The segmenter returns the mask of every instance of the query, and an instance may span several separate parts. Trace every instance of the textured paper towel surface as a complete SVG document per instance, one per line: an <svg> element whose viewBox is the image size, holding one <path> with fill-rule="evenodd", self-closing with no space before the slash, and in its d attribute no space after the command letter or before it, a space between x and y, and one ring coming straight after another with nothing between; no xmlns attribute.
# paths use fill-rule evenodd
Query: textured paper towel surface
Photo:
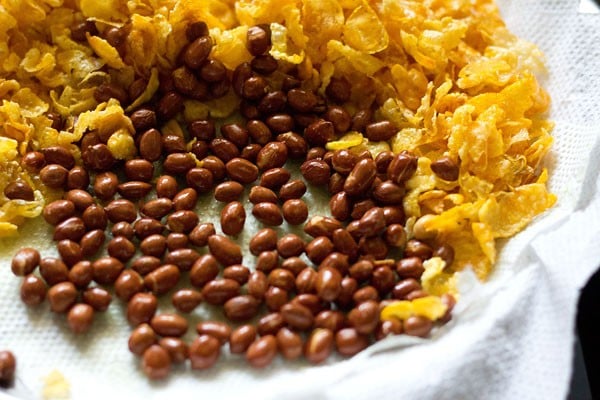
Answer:
<svg viewBox="0 0 600 400"><path fill-rule="evenodd" d="M19 280L10 273L10 257L20 246L31 245L47 250L42 253L50 256L49 231L43 224L34 222L26 224L20 241L0 242L0 348L10 348L18 357L19 397L41 398L45 377L57 369L69 382L72 399L132 397L150 399L184 395L207 398L259 397L263 398L320 399L410 398L431 399L565 399L570 376L576 305L579 289L600 264L600 116L600 99L600 20L599 14L578 14L579 1L557 0L506 0L498 2L508 25L518 35L537 44L546 53L549 72L545 82L553 100L551 117L556 123L554 148L547 162L552 174L550 186L559 199L558 205L520 234L503 245L497 270L488 284L480 287L468 273L463 278L464 293L453 320L428 340L395 338L381 342L351 360L330 359L326 366L314 367L302 362L286 363L278 359L264 371L249 369L242 358L225 356L210 371L193 371L176 366L170 378L160 383L149 382L139 370L139 360L127 351L128 327L119 301L115 299L108 313L97 315L92 333L81 338L71 334L62 315L52 315L45 306L38 310L27 309L18 299Z"/></svg>

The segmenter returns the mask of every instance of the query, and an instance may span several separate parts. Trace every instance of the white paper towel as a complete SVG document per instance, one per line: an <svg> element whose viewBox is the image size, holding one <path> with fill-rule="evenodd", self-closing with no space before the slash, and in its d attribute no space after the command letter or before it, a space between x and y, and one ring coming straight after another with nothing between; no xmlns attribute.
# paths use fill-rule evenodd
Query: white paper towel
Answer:
<svg viewBox="0 0 600 400"><path fill-rule="evenodd" d="M520 36L537 44L546 54L549 73L545 83L553 99L551 117L556 123L554 134L556 141L547 163L551 171L550 188L558 197L558 204L526 230L504 244L496 271L489 283L481 287L468 273L463 276L463 296L452 321L437 332L432 339L394 338L381 342L350 360L331 359L325 366L313 367L303 362L289 363L278 359L264 371L251 370L242 358L224 356L214 369L196 372L176 366L171 377L162 383L149 382L138 368L139 360L129 353L126 344L130 329L123 317L119 301L115 300L108 313L97 315L92 333L81 337L71 334L62 315L52 315L45 306L35 310L27 309L18 299L19 280L10 273L10 257L19 247L27 244L50 249L48 231L43 224L32 222L25 225L21 241L0 244L0 348L12 349L18 361L19 397L41 398L45 378L54 370L60 371L71 386L70 393L73 399L105 398L158 398L184 396L211 398L362 399L368 398L471 399L564 399L567 393L571 368L577 293L600 263L600 78L600 15L578 13L579 2L566 0L502 0L499 5L510 29Z"/></svg>

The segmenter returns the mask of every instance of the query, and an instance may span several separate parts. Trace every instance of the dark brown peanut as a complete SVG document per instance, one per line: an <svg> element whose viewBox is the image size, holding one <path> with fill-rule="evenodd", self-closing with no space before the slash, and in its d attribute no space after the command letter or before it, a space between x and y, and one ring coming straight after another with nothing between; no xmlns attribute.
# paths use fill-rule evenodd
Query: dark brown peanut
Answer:
<svg viewBox="0 0 600 400"><path fill-rule="evenodd" d="M262 252L276 249L278 241L277 240L277 233L273 229L269 228L263 228L257 232L249 242L249 247L250 251L253 255L258 256Z"/></svg>
<svg viewBox="0 0 600 400"><path fill-rule="evenodd" d="M351 124L351 117L349 113L343 108L338 106L329 106L325 114L324 113L324 118L332 123L337 134L344 133L350 128Z"/></svg>
<svg viewBox="0 0 600 400"><path fill-rule="evenodd" d="M304 132L304 136L308 142L310 144L314 147L321 146L319 147L324 147L327 143L335 138L335 131L334 126L331 122L320 119L314 122L307 126Z"/></svg>
<svg viewBox="0 0 600 400"><path fill-rule="evenodd" d="M417 157L412 154L408 152L403 152L396 154L390 163L387 170L387 174L389 179L398 184L402 183L411 177L415 172L417 168Z"/></svg>
<svg viewBox="0 0 600 400"><path fill-rule="evenodd" d="M431 163L430 167L433 172L439 177L444 180L449 181L454 181L458 179L459 173L459 168L457 164L454 160L446 156L444 156Z"/></svg>
<svg viewBox="0 0 600 400"><path fill-rule="evenodd" d="M61 188L65 187L67 181L68 175L68 170L62 166L57 164L49 164L42 168L39 175L41 180L43 184L51 188L61 189Z"/></svg>
<svg viewBox="0 0 600 400"><path fill-rule="evenodd" d="M387 245L393 247L404 248L407 242L407 235L402 224L391 224L386 228L384 237Z"/></svg>
<svg viewBox="0 0 600 400"><path fill-rule="evenodd" d="M239 124L235 123L225 124L221 126L221 133L223 137L231 142L238 148L242 148L248 144L249 137L249 133L244 127Z"/></svg>
<svg viewBox="0 0 600 400"><path fill-rule="evenodd" d="M211 253L222 265L227 266L237 264L241 264L242 260L242 255L240 246L226 237L221 235L213 235L208 238L208 245Z"/></svg>
<svg viewBox="0 0 600 400"><path fill-rule="evenodd" d="M375 236L373 237L362 237L359 241L359 250L361 254L366 255L372 256L375 260L382 260L386 258L389 250L383 238L379 236Z"/></svg>
<svg viewBox="0 0 600 400"><path fill-rule="evenodd" d="M114 223L123 221L131 223L136 220L137 214L136 207L131 201L124 199L118 199L110 202L105 208L105 210L109 220Z"/></svg>
<svg viewBox="0 0 600 400"><path fill-rule="evenodd" d="M83 257L81 247L78 243L67 239L68 240L62 240L57 243L57 249L60 256L63 261L70 267L82 260Z"/></svg>
<svg viewBox="0 0 600 400"><path fill-rule="evenodd" d="M271 44L270 33L265 29L261 26L253 26L248 28L247 33L247 37L246 46L248 50L252 55L257 56L262 54L266 52Z"/></svg>
<svg viewBox="0 0 600 400"><path fill-rule="evenodd" d="M192 244L196 246L201 247L208 245L208 238L216 233L213 223L202 223L197 225L189 234L189 239Z"/></svg>
<svg viewBox="0 0 600 400"><path fill-rule="evenodd" d="M107 171L111 169L115 163L115 159L108 147L104 143L100 143L89 147L82 151L82 159L85 167L94 171Z"/></svg>
<svg viewBox="0 0 600 400"><path fill-rule="evenodd" d="M176 286L180 277L180 272L176 265L167 264L158 268L147 274L144 278L144 284L149 290L158 295L164 294Z"/></svg>
<svg viewBox="0 0 600 400"><path fill-rule="evenodd" d="M348 256L339 252L331 252L319 265L319 269L325 268L327 267L337 269L343 275L347 274L350 264L349 266Z"/></svg>
<svg viewBox="0 0 600 400"><path fill-rule="evenodd" d="M328 267L320 269L317 273L315 284L315 288L317 293L320 298L326 301L335 301L339 295L342 289L341 284L342 280L342 276L338 270Z"/></svg>
<svg viewBox="0 0 600 400"><path fill-rule="evenodd" d="M230 299L240 294L240 287L239 283L231 279L217 279L209 282L202 288L202 295L205 302L214 305L222 305Z"/></svg>
<svg viewBox="0 0 600 400"><path fill-rule="evenodd" d="M344 149L342 150L334 151L332 159L332 166L334 170L344 175L349 174L357 163L358 159L356 155L348 150Z"/></svg>
<svg viewBox="0 0 600 400"><path fill-rule="evenodd" d="M353 328L344 328L336 332L335 339L335 343L337 351L342 355L347 356L352 356L358 353L366 348L369 344L369 340L368 336L363 335L357 332L357 330Z"/></svg>
<svg viewBox="0 0 600 400"><path fill-rule="evenodd" d="M207 35L203 35L198 37L189 44L185 49L183 53L183 61L188 67L192 69L196 69L200 68L209 55L213 45L211 37Z"/></svg>
<svg viewBox="0 0 600 400"><path fill-rule="evenodd" d="M94 200L91 195L86 191L79 189L72 189L65 194L65 200L57 200L61 202L68 201L72 202L76 209L80 211L83 211L90 206L94 204Z"/></svg>
<svg viewBox="0 0 600 400"><path fill-rule="evenodd" d="M12 352L3 349L0 353L0 388L9 387L13 385L14 378L16 369L16 361L15 357Z"/></svg>
<svg viewBox="0 0 600 400"><path fill-rule="evenodd" d="M329 180L328 185L328 190L331 195L338 193L344 190L344 186L346 178L342 175L341 174L336 172L332 174Z"/></svg>
<svg viewBox="0 0 600 400"><path fill-rule="evenodd" d="M330 178L331 172L329 165L324 161L320 159L312 159L304 162L301 166L301 172L305 180L310 183L316 185L324 185L328 183Z"/></svg>
<svg viewBox="0 0 600 400"><path fill-rule="evenodd" d="M225 234L234 236L239 234L243 229L246 217L246 214L242 204L238 201L234 201L229 203L222 209L221 214L221 225L222 229Z"/></svg>
<svg viewBox="0 0 600 400"><path fill-rule="evenodd" d="M177 363L183 363L188 359L189 351L187 344L182 340L178 338L168 337L159 339L159 346L166 350L172 362Z"/></svg>
<svg viewBox="0 0 600 400"><path fill-rule="evenodd" d="M84 223L87 230L97 230L95 229L105 230L108 223L108 219L105 211L100 205L93 204L86 208L81 217Z"/></svg>
<svg viewBox="0 0 600 400"><path fill-rule="evenodd" d="M156 187L157 197L164 198L173 199L178 192L178 187L176 179L174 177L167 175L163 175L158 177L155 184Z"/></svg>
<svg viewBox="0 0 600 400"><path fill-rule="evenodd" d="M386 141L391 139L399 130L389 121L385 120L384 121L374 122L367 125L365 129L365 135L369 140L374 141Z"/></svg>
<svg viewBox="0 0 600 400"><path fill-rule="evenodd" d="M277 333L276 337L277 343L279 350L284 358L291 360L295 359L302 355L303 342L301 336L297 333L283 326Z"/></svg>
<svg viewBox="0 0 600 400"><path fill-rule="evenodd" d="M297 303L287 303L281 307L279 311L281 314L285 322L291 327L295 329L300 331L307 330L312 327L314 319L312 312L307 308Z"/></svg>
<svg viewBox="0 0 600 400"><path fill-rule="evenodd" d="M173 213L168 216L167 221L167 225L170 231L180 233L188 233L192 231L197 225L199 221L199 217L195 212L188 210L181 210Z"/></svg>
<svg viewBox="0 0 600 400"><path fill-rule="evenodd" d="M368 300L358 305L349 312L348 316L348 320L351 326L355 328L358 333L367 335L374 332L379 322L379 305L376 301Z"/></svg>
<svg viewBox="0 0 600 400"><path fill-rule="evenodd" d="M267 144L272 138L272 134L270 130L267 125L263 122L259 120L249 120L246 125L249 134L254 142L263 145ZM287 148L286 151L287 154Z"/></svg>
<svg viewBox="0 0 600 400"><path fill-rule="evenodd" d="M236 322L245 321L255 316L258 311L259 301L252 296L248 295L241 295L232 298L225 302L224 309L225 316L230 320Z"/></svg>
<svg viewBox="0 0 600 400"><path fill-rule="evenodd" d="M4 195L10 200L16 200L18 199L28 201L34 201L34 194L33 190L29 184L20 180L14 182L8 183L4 190Z"/></svg>
<svg viewBox="0 0 600 400"><path fill-rule="evenodd" d="M185 141L183 137L176 134L167 134L162 137L163 143L163 152L167 154L178 153L182 153L186 151L186 145Z"/></svg>
<svg viewBox="0 0 600 400"><path fill-rule="evenodd" d="M261 271L255 271L250 274L247 284L247 293L259 300L263 300L263 299L268 288L268 281L266 275Z"/></svg>
<svg viewBox="0 0 600 400"><path fill-rule="evenodd" d="M112 297L110 293L104 289L97 287L93 287L87 289L83 292L82 299L85 303L91 305L95 311L103 312L107 310L112 300Z"/></svg>
<svg viewBox="0 0 600 400"><path fill-rule="evenodd" d="M260 114L267 116L271 116L276 115L276 118L266 121L269 128L280 132L280 129L275 129L270 126L283 129L294 123L288 115L282 114L276 114L284 111L287 102L286 95L281 91L273 91L268 93L258 102L258 106L253 107L256 111L256 113L250 116L245 115L247 118L254 119L258 118ZM289 131L291 128L283 131ZM248 107L245 107L249 112Z"/></svg>
<svg viewBox="0 0 600 400"><path fill-rule="evenodd" d="M201 160L204 168L210 171L215 182L220 181L225 177L226 171L224 162L220 159L214 156L208 156Z"/></svg>
<svg viewBox="0 0 600 400"><path fill-rule="evenodd" d="M39 265L39 270L40 274L44 279L48 285L54 285L58 283L63 282L68 280L68 269L66 265L62 260L52 257L45 257L40 260Z"/></svg>
<svg viewBox="0 0 600 400"><path fill-rule="evenodd" d="M58 241L62 240L67 239L74 241L79 241L83 236L86 232L85 226L81 218L75 217L71 217L59 223L55 228L53 236L53 240Z"/></svg>
<svg viewBox="0 0 600 400"><path fill-rule="evenodd" d="M299 180L292 180L282 185L279 191L279 199L285 202L286 200L295 199L299 199L305 194L306 190L306 186L303 181Z"/></svg>
<svg viewBox="0 0 600 400"><path fill-rule="evenodd" d="M353 300L355 304L359 304L366 301L370 300L379 301L379 294L377 289L372 286L368 285L362 287L356 291L353 295Z"/></svg>
<svg viewBox="0 0 600 400"><path fill-rule="evenodd" d="M337 299L336 298L336 303L343 309L347 308L351 306L353 302L353 297L358 287L358 283L353 277L345 276L341 281L340 287L341 285L340 293Z"/></svg>
<svg viewBox="0 0 600 400"><path fill-rule="evenodd" d="M340 221L345 221L349 219L352 209L352 202L349 196L345 191L341 191L332 196L329 203L331 214L333 217Z"/></svg>
<svg viewBox="0 0 600 400"><path fill-rule="evenodd" d="M325 236L331 239L335 230L342 228L341 222L334 218L325 217L321 216L315 216L310 219L307 223L304 228L304 232L311 236L315 238L321 236Z"/></svg>
<svg viewBox="0 0 600 400"><path fill-rule="evenodd" d="M105 235L103 230L94 230L86 233L81 239L79 244L80 244L82 255L85 258L92 256L99 250L104 243L105 239Z"/></svg>
<svg viewBox="0 0 600 400"><path fill-rule="evenodd" d="M323 310L316 315L314 319L314 328L323 328L331 330L333 332L337 332L345 326L345 315L341 311Z"/></svg>
<svg viewBox="0 0 600 400"><path fill-rule="evenodd" d="M392 291L392 297L396 299L403 300L412 292L419 290L421 290L421 286L418 281L414 278L406 278L397 282L394 287Z"/></svg>
<svg viewBox="0 0 600 400"><path fill-rule="evenodd" d="M144 276L160 267L161 265L161 261L159 258L152 256L141 256L133 261L131 264L131 268L137 272L141 275Z"/></svg>
<svg viewBox="0 0 600 400"><path fill-rule="evenodd" d="M141 214L154 219L160 220L165 216L172 210L173 206L173 201L168 198L158 198L149 201L142 206L140 210Z"/></svg>
<svg viewBox="0 0 600 400"><path fill-rule="evenodd" d="M386 220L386 225L399 224L403 225L405 221L405 217L404 212L402 207L394 207L389 206L383 207L385 222Z"/></svg>
<svg viewBox="0 0 600 400"><path fill-rule="evenodd" d="M246 284L250 275L250 269L242 265L233 265L228 267L224 268L223 273L223 277L228 279L232 279L236 281L241 285Z"/></svg>
<svg viewBox="0 0 600 400"><path fill-rule="evenodd" d="M312 293L316 291L317 273L313 268L307 267L300 272L297 276L295 281L297 293Z"/></svg>
<svg viewBox="0 0 600 400"><path fill-rule="evenodd" d="M68 325L72 332L79 334L87 332L91 327L93 321L94 315L94 309L90 305L83 303L73 305L68 312L67 319Z"/></svg>
<svg viewBox="0 0 600 400"><path fill-rule="evenodd" d="M379 234L383 232L386 227L383 209L378 207L376 207L369 210L361 217L360 222L360 231L363 235L368 236L374 236Z"/></svg>
<svg viewBox="0 0 600 400"><path fill-rule="evenodd" d="M308 361L314 364L319 364L327 359L333 349L334 334L329 329L317 328L312 331L305 345L304 354Z"/></svg>
<svg viewBox="0 0 600 400"><path fill-rule="evenodd" d="M138 355L142 355L149 347L156 343L156 335L152 328L146 323L142 323L133 330L129 338L128 343L128 347L130 351L134 354Z"/></svg>
<svg viewBox="0 0 600 400"><path fill-rule="evenodd" d="M277 241L277 250L280 256L284 258L295 257L299 256L303 253L306 243L298 235L294 234L286 234Z"/></svg>
<svg viewBox="0 0 600 400"><path fill-rule="evenodd" d="M263 317L259 319L256 326L257 331L260 336L269 335L275 335L278 331L280 329L285 326L285 322L282 316L279 312L273 312L263 316Z"/></svg>
<svg viewBox="0 0 600 400"><path fill-rule="evenodd" d="M93 277L92 263L87 260L82 260L73 265L69 272L68 276L68 280L72 282L78 289L82 289L88 286L91 281L92 281Z"/></svg>
<svg viewBox="0 0 600 400"><path fill-rule="evenodd" d="M252 204L256 204L264 202L273 203L277 203L278 201L277 195L270 189L262 186L253 186L250 191L249 196L249 200Z"/></svg>
<svg viewBox="0 0 600 400"><path fill-rule="evenodd" d="M157 309L157 297L150 293L137 293L128 301L127 308L127 319L130 324L134 326L149 322L154 315Z"/></svg>
<svg viewBox="0 0 600 400"><path fill-rule="evenodd" d="M286 145L281 142L269 142L262 147L257 156L256 163L259 169L264 171L273 168L278 168L283 166L287 160L288 155L288 151Z"/></svg>
<svg viewBox="0 0 600 400"><path fill-rule="evenodd" d="M294 276L297 276L303 269L307 267L307 266L306 262L299 257L297 257L293 256L286 259L281 263L281 268L289 270Z"/></svg>
<svg viewBox="0 0 600 400"><path fill-rule="evenodd" d="M289 271L285 269L281 268L276 268L271 270L268 276L269 285L280 288L287 291L291 291L294 287L295 283L295 276Z"/></svg>
<svg viewBox="0 0 600 400"><path fill-rule="evenodd" d="M186 177L186 181L188 185L199 193L206 193L212 190L213 185L215 180L213 174L209 169L205 168L192 168L187 172Z"/></svg>
<svg viewBox="0 0 600 400"><path fill-rule="evenodd" d="M425 273L425 268L423 268L423 263L419 257L409 257L399 260L396 264L396 271L400 278L409 278L420 279L424 271Z"/></svg>
<svg viewBox="0 0 600 400"><path fill-rule="evenodd" d="M249 346L246 352L246 359L254 368L263 368L270 364L277 353L277 341L273 335L264 335Z"/></svg>
<svg viewBox="0 0 600 400"><path fill-rule="evenodd" d="M359 260L350 267L349 271L349 275L358 281L364 281L370 279L372 275L374 268L374 263L368 260Z"/></svg>
<svg viewBox="0 0 600 400"><path fill-rule="evenodd" d="M394 320L387 320L381 321L376 330L375 335L376 340L380 340L390 335L397 335L403 333L403 328L401 320L392 319Z"/></svg>
<svg viewBox="0 0 600 400"><path fill-rule="evenodd" d="M307 220L308 216L308 208L306 204L303 200L299 199L291 199L285 201L282 207L283 216L286 221L291 225L297 225L301 224Z"/></svg>
<svg viewBox="0 0 600 400"><path fill-rule="evenodd" d="M252 325L242 325L232 331L229 337L229 346L231 354L238 354L245 353L249 346L255 340L256 336L256 328Z"/></svg>
<svg viewBox="0 0 600 400"><path fill-rule="evenodd" d="M206 284L212 280L217 276L219 272L219 268L217 263L217 259L213 256L209 254L206 254L199 257L196 261L192 267L190 271L190 281L193 286L198 287L202 287Z"/></svg>
<svg viewBox="0 0 600 400"><path fill-rule="evenodd" d="M150 325L156 333L162 336L169 336L178 337L182 336L187 332L188 328L188 324L187 319L177 314L169 313L155 315L150 321Z"/></svg>
<svg viewBox="0 0 600 400"><path fill-rule="evenodd" d="M306 113L311 111L317 104L317 99L314 93L300 89L295 88L288 91L287 96L288 104L296 111L302 113Z"/></svg>
<svg viewBox="0 0 600 400"><path fill-rule="evenodd" d="M417 257L422 260L426 260L432 256L433 252L432 248L425 243L415 239L410 239L406 244L404 251L404 257Z"/></svg>
<svg viewBox="0 0 600 400"><path fill-rule="evenodd" d="M105 172L100 174L96 175L93 188L94 190L95 196L102 200L107 200L112 198L116 193L118 189L118 178L114 173L110 172Z"/></svg>
<svg viewBox="0 0 600 400"><path fill-rule="evenodd" d="M24 277L20 289L20 297L23 303L29 306L36 306L40 304L44 301L46 297L47 289L46 285L41 279L34 275L31 274Z"/></svg>
<svg viewBox="0 0 600 400"><path fill-rule="evenodd" d="M290 179L291 175L287 169L283 168L272 168L265 171L262 175L260 181L260 185L268 188L272 190L277 190Z"/></svg>
<svg viewBox="0 0 600 400"><path fill-rule="evenodd" d="M275 204L267 202L263 202L253 205L252 212L253 216L257 219L262 223L266 225L273 226L277 226L283 224L283 216L281 211L279 207Z"/></svg>
<svg viewBox="0 0 600 400"><path fill-rule="evenodd" d="M221 344L217 338L204 334L201 335L193 341L189 348L189 356L191 363L191 369L207 369L213 366L217 361L219 357Z"/></svg>
<svg viewBox="0 0 600 400"><path fill-rule="evenodd" d="M411 336L426 337L428 336L432 329L433 325L432 321L422 316L414 315L406 319L403 325L404 329L404 333Z"/></svg>
<svg viewBox="0 0 600 400"><path fill-rule="evenodd" d="M204 141L212 141L216 137L216 133L214 121L210 120L195 120L188 124L188 129L189 133L199 140Z"/></svg>
<svg viewBox="0 0 600 400"><path fill-rule="evenodd" d="M442 258L445 262L445 268L447 268L451 266L454 260L454 251L453 247L447 244L444 244L437 246L433 252L432 257L438 257Z"/></svg>
<svg viewBox="0 0 600 400"><path fill-rule="evenodd" d="M153 344L143 352L142 361L142 368L145 374L152 380L158 380L166 378L170 372L171 366L171 359L168 352L164 348L159 345Z"/></svg>
<svg viewBox="0 0 600 400"><path fill-rule="evenodd" d="M70 282L62 282L51 286L47 293L47 297L49 302L51 311L58 313L65 313L76 301L78 292L74 285Z"/></svg>
<svg viewBox="0 0 600 400"><path fill-rule="evenodd" d="M234 158L227 162L225 166L227 173L230 178L243 184L248 184L254 182L258 177L258 167L247 160L240 158Z"/></svg>
<svg viewBox="0 0 600 400"><path fill-rule="evenodd" d="M334 231L332 237L335 249L343 254L346 254L349 258L349 260L353 260L357 257L358 251L358 245L350 233L346 229L340 228Z"/></svg>
<svg viewBox="0 0 600 400"><path fill-rule="evenodd" d="M172 264L176 266L182 271L189 271L200 256L200 255L196 250L188 248L184 248L171 251L165 256L163 261L168 264Z"/></svg>
<svg viewBox="0 0 600 400"><path fill-rule="evenodd" d="M209 335L219 340L220 344L224 344L228 342L232 333L231 327L226 323L218 321L205 321L199 322L196 326L196 330L199 335Z"/></svg>
<svg viewBox="0 0 600 400"><path fill-rule="evenodd" d="M107 256L98 259L92 263L93 277L94 281L100 284L113 284L124 269L125 267L121 261L116 258Z"/></svg>
<svg viewBox="0 0 600 400"><path fill-rule="evenodd" d="M291 302L300 304L308 308L313 314L317 314L331 306L326 302L321 299L315 294L303 293L305 294L300 294L293 298Z"/></svg>
<svg viewBox="0 0 600 400"><path fill-rule="evenodd" d="M144 108L140 108L130 114L130 118L136 131L139 132L143 132L156 126L157 123L156 114L153 110Z"/></svg>
<svg viewBox="0 0 600 400"><path fill-rule="evenodd" d="M30 248L22 248L14 255L11 264L11 269L13 273L17 276L23 276L31 274L37 267L40 261L40 253L36 249Z"/></svg>
<svg viewBox="0 0 600 400"><path fill-rule="evenodd" d="M164 161L163 166L165 172L172 175L180 175L185 173L196 165L194 157L188 153L172 153L167 156Z"/></svg>
<svg viewBox="0 0 600 400"><path fill-rule="evenodd" d="M255 266L256 270L261 271L268 272L278 267L279 261L278 253L275 249L271 251L264 251L260 253L257 259Z"/></svg>
<svg viewBox="0 0 600 400"><path fill-rule="evenodd" d="M276 139L284 143L288 149L288 154L290 158L297 159L301 159L305 157L308 150L308 145L305 139L300 135L296 133L292 132L286 132L278 135Z"/></svg>
<svg viewBox="0 0 600 400"><path fill-rule="evenodd" d="M381 204L384 205L390 205L401 204L405 191L404 187L398 185L393 182L388 180L380 183L375 186L372 193L373 198Z"/></svg>
<svg viewBox="0 0 600 400"><path fill-rule="evenodd" d="M27 170L35 173L39 173L42 168L46 165L45 157L41 152L35 151L31 151L26 153L23 157L21 161L21 165Z"/></svg>
<svg viewBox="0 0 600 400"><path fill-rule="evenodd" d="M121 236L114 238L108 243L107 248L108 254L113 257L123 262L125 262L132 258L136 251L135 246L131 241L124 237Z"/></svg>
<svg viewBox="0 0 600 400"><path fill-rule="evenodd" d="M257 76L251 76L243 83L242 88L242 97L249 100L257 100L263 97L267 93L268 89L268 83L263 77Z"/></svg>
<svg viewBox="0 0 600 400"><path fill-rule="evenodd" d="M308 257L312 262L318 265L334 250L334 246L332 242L328 237L324 236L319 236L306 245L305 250Z"/></svg>
<svg viewBox="0 0 600 400"><path fill-rule="evenodd" d="M135 221L133 226L134 234L138 239L142 240L149 236L158 234L162 234L164 227L159 221L151 218L142 218Z"/></svg>
<svg viewBox="0 0 600 400"><path fill-rule="evenodd" d="M336 102L340 103L344 103L350 99L351 91L351 86L349 82L344 78L337 78L333 77L326 89L326 94L332 99Z"/></svg>
<svg viewBox="0 0 600 400"><path fill-rule="evenodd" d="M182 233L173 233L168 233L166 240L166 244L169 251L174 251L174 250L186 248L188 246L189 240L188 236Z"/></svg>
<svg viewBox="0 0 600 400"><path fill-rule="evenodd" d="M226 163L240 155L240 151L238 147L232 142L226 139L222 138L215 138L209 143L209 148L213 154L225 163Z"/></svg>
<svg viewBox="0 0 600 400"><path fill-rule="evenodd" d="M177 310L181 312L188 313L192 311L201 303L202 299L201 293L195 290L191 289L180 289L174 293L171 300L173 305Z"/></svg>
<svg viewBox="0 0 600 400"><path fill-rule="evenodd" d="M274 286L270 286L267 290L264 297L267 308L271 311L279 311L280 308L289 301L289 295L287 291L278 287Z"/></svg>
<svg viewBox="0 0 600 400"><path fill-rule="evenodd" d="M394 157L394 153L390 151L382 151L376 156L375 160L377 167L377 172L382 174L386 174L388 169L389 165Z"/></svg>
<svg viewBox="0 0 600 400"><path fill-rule="evenodd" d="M124 198L132 200L138 200L144 197L151 191L152 187L149 183L141 181L131 181L120 184L117 189L119 194Z"/></svg>
<svg viewBox="0 0 600 400"><path fill-rule="evenodd" d="M238 200L244 190L244 186L238 182L234 181L228 181L220 184L215 187L215 191L214 195L216 200L227 203Z"/></svg>
<svg viewBox="0 0 600 400"><path fill-rule="evenodd" d="M348 176L344 184L344 191L348 193L351 196L359 196L368 190L372 185L376 175L376 163L371 159L360 159L354 167Z"/></svg>
<svg viewBox="0 0 600 400"><path fill-rule="evenodd" d="M141 292L144 288L143 278L140 275L140 274L133 270L124 270L119 276L115 282L115 293L118 298L124 301L129 301L129 299L137 293Z"/></svg>

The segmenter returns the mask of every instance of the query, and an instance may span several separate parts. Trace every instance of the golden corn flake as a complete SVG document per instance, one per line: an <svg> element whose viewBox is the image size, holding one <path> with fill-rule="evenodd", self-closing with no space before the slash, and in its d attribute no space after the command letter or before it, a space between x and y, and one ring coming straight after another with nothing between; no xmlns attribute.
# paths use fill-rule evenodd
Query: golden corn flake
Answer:
<svg viewBox="0 0 600 400"><path fill-rule="evenodd" d="M405 300L393 302L385 307L381 312L380 318L383 320L389 320L394 319L405 320L412 316L422 316L434 321L442 317L446 313L447 307L438 296L427 296L411 300Z"/></svg>

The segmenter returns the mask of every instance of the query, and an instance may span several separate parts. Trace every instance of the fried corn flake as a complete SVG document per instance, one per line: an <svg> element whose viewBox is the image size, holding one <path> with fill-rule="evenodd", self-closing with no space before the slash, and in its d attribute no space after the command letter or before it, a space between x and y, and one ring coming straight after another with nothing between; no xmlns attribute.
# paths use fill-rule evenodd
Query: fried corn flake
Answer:
<svg viewBox="0 0 600 400"><path fill-rule="evenodd" d="M423 225L437 242L453 245L456 256L452 266L442 266L438 260L428 262L422 284L432 295L453 290L454 273L470 266L483 281L489 276L496 258L495 239L513 236L557 200L546 188L547 175L541 164L552 143L552 123L545 119L550 99L535 77L543 72L543 56L535 46L512 35L505 26L493 1L407 0L309 0L211 1L196 2L169 0L146 2L125 0L64 2L60 1L0 0L0 189L18 175L40 190L39 182L21 168L18 161L25 152L58 144L69 147L78 158L75 144L87 130L97 129L107 137L109 148L118 159L134 156L131 123L120 105L114 101L98 104L93 95L96 85L113 81L125 87L137 76L145 78L149 85L128 110L150 99L157 90L159 73L173 67L185 41L186 24L199 20L206 21L215 42L211 56L221 61L230 70L251 58L246 48L246 29L255 24L269 24L273 36L270 54L281 62L294 65L307 84L323 93L332 78L344 78L353 83L348 110L376 105L376 117L390 120L399 130L389 142L371 143L359 133L350 133L326 145L330 149L411 151L420 157L416 174L408 181L404 205L409 230L422 215L431 215ZM100 37L88 34L87 43L76 42L69 36L74 25L86 19L93 21L100 32L110 26L127 27L123 54ZM240 103L233 94L207 102L186 100L184 118L229 117ZM21 207L2 199L0 235L13 234L22 219L38 215L44 203L42 195L29 205ZM460 164L458 181L446 182L435 175L429 165L443 155ZM47 111L58 112L67 123L62 130L53 129Z"/></svg>

